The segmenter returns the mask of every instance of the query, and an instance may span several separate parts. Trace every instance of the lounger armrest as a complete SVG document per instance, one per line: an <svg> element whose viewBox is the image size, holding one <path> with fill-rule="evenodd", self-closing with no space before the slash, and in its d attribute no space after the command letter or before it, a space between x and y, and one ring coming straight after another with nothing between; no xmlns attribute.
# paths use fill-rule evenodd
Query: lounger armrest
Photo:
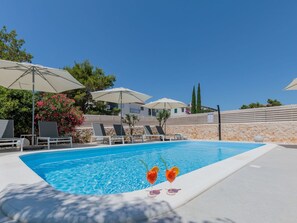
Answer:
<svg viewBox="0 0 297 223"><path fill-rule="evenodd" d="M113 135L109 137L112 137L110 138L117 139L115 138L121 139L125 137L126 136L121 136Z"/></svg>
<svg viewBox="0 0 297 223"><path fill-rule="evenodd" d="M47 146L49 150L50 148L50 144L53 143L69 142L72 148L73 144L72 146L72 137L37 137L37 146L40 140L41 141L45 141L47 142Z"/></svg>
<svg viewBox="0 0 297 223"><path fill-rule="evenodd" d="M37 140L46 140L50 139L50 137L37 137Z"/></svg>
<svg viewBox="0 0 297 223"><path fill-rule="evenodd" d="M165 142L165 136L160 134L156 134L155 136L155 134L151 135L146 135L145 133L144 137L161 137L163 142L164 140Z"/></svg>
<svg viewBox="0 0 297 223"><path fill-rule="evenodd" d="M24 139L25 138L1 138L0 141L0 145L11 145L20 146L21 151L23 151Z"/></svg>
<svg viewBox="0 0 297 223"><path fill-rule="evenodd" d="M98 139L103 138L101 139L107 138L111 138L111 136L94 136L96 135L90 137L97 139L96 138Z"/></svg>
<svg viewBox="0 0 297 223"><path fill-rule="evenodd" d="M20 138L2 138L1 137L0 142L7 142L16 141L20 140Z"/></svg>
<svg viewBox="0 0 297 223"><path fill-rule="evenodd" d="M72 137L37 137L38 140L72 140Z"/></svg>
<svg viewBox="0 0 297 223"><path fill-rule="evenodd" d="M103 141L107 139L109 142L110 145L111 143L111 136L97 136L93 135L92 137L91 135L91 143L92 143L94 139L95 141L98 140L96 141L102 140Z"/></svg>
<svg viewBox="0 0 297 223"><path fill-rule="evenodd" d="M143 137L145 135L137 134L135 135L130 135L128 136L137 137Z"/></svg>
<svg viewBox="0 0 297 223"><path fill-rule="evenodd" d="M164 135L158 134L149 135L145 134L144 136L151 137L164 137Z"/></svg>

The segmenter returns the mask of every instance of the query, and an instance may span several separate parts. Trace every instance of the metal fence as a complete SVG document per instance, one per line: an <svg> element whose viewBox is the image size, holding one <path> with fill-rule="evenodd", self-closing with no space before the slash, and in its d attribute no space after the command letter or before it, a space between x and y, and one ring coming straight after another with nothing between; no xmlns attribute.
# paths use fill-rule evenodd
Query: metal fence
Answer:
<svg viewBox="0 0 297 223"><path fill-rule="evenodd" d="M273 107L269 107L250 109L239 110L225 111L221 112L221 123L237 123L272 122L297 121L297 106L295 103L294 105L290 105ZM182 125L205 124L213 124L218 123L218 116L217 112L212 112L210 113L196 114L171 117L166 124L171 125ZM98 122L102 123L107 126L111 126L115 123L120 123L120 116L92 115L85 115L85 121L83 125L86 127L91 126L91 122ZM140 121L136 125L140 126L143 125L157 125L158 123L155 117L140 117Z"/></svg>
<svg viewBox="0 0 297 223"><path fill-rule="evenodd" d="M293 121L297 121L297 105L293 104L295 105L291 105L272 107L268 107L249 109L238 110L226 111L221 112L221 123L243 123L266 122L274 122ZM210 124L218 122L218 115L217 111L212 113L196 114L186 116L170 118L168 122L169 125L178 125L201 124ZM213 120L213 122L210 121Z"/></svg>
<svg viewBox="0 0 297 223"><path fill-rule="evenodd" d="M297 121L297 105L288 105L284 106L268 107L263 108L247 109L236 111L237 112L231 111L227 111L222 114L222 123L239 123L260 122L272 122L293 121Z"/></svg>

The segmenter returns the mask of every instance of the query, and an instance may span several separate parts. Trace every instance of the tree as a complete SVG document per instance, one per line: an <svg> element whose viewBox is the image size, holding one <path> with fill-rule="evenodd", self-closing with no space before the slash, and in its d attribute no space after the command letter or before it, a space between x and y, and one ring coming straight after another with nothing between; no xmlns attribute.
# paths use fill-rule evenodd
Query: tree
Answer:
<svg viewBox="0 0 297 223"><path fill-rule="evenodd" d="M191 109L191 113L194 114L196 113L196 97L195 86L193 87L192 96Z"/></svg>
<svg viewBox="0 0 297 223"><path fill-rule="evenodd" d="M254 103L250 103L249 105L242 105L240 109L258 108L263 107L279 106L283 105L282 104L281 102L275 99L276 100L270 99L269 100L268 98L267 103L268 104L264 105L258 102Z"/></svg>
<svg viewBox="0 0 297 223"><path fill-rule="evenodd" d="M81 63L75 63L73 67L65 67L66 70L75 78L87 88L82 89L78 89L67 92L68 97L75 99L75 105L80 107L84 113L101 114L109 114L106 110L106 105L102 102L95 102L92 98L90 92L94 91L103 90L113 86L116 79L114 75L106 75L102 69L95 67L87 60Z"/></svg>
<svg viewBox="0 0 297 223"><path fill-rule="evenodd" d="M30 53L27 53L25 49L22 49L23 46L25 42L23 39L17 39L17 34L15 30L10 31L12 32L7 32L7 30L6 26L2 26L4 27L0 30L0 58L4 60L7 60L19 62L31 62L31 61L33 57Z"/></svg>
<svg viewBox="0 0 297 223"><path fill-rule="evenodd" d="M32 93L28 91L16 90L10 90L0 86L0 105L1 103L0 112L0 119L14 119L14 125L15 135L17 136L21 134L28 133L30 132L32 120ZM6 27L4 25L0 32L0 57L1 59L19 62L31 62L33 56L29 53L27 53L23 46L26 42L22 39L18 39L17 36L18 36L15 30L8 32Z"/></svg>
<svg viewBox="0 0 297 223"><path fill-rule="evenodd" d="M130 135L134 135L133 134L135 123L139 121L140 120L138 116L133 114L126 114L124 119L124 116L122 119L123 123L124 123L128 124L130 131Z"/></svg>
<svg viewBox="0 0 297 223"><path fill-rule="evenodd" d="M275 99L276 100L270 99L268 99L267 102L267 104L268 102L267 107L276 106L280 106L283 104L281 102Z"/></svg>
<svg viewBox="0 0 297 223"><path fill-rule="evenodd" d="M15 90L9 90L3 87L0 87L0 119L10 119L14 120L14 132L17 137L21 134L25 134L30 133L32 120L32 93L27 91Z"/></svg>
<svg viewBox="0 0 297 223"><path fill-rule="evenodd" d="M170 111L164 109L164 110L158 112L156 118L159 123L159 127L160 126L163 128L164 125L169 118L170 116Z"/></svg>
<svg viewBox="0 0 297 223"><path fill-rule="evenodd" d="M248 109L249 107L249 106L244 104L244 105L241 106L240 109Z"/></svg>
<svg viewBox="0 0 297 223"><path fill-rule="evenodd" d="M258 102L254 103L249 104L249 107L252 108L257 108L264 107L266 106Z"/></svg>
<svg viewBox="0 0 297 223"><path fill-rule="evenodd" d="M98 102L92 101L87 108L87 113L91 115L103 114L106 115L113 115L118 116L121 110L121 109L117 107L117 103L115 107L114 104L116 103L108 103L110 108L107 108L106 104L105 104L102 102Z"/></svg>
<svg viewBox="0 0 297 223"><path fill-rule="evenodd" d="M201 113L202 112L201 105L201 96L200 83L198 83L197 96L197 106L196 113Z"/></svg>

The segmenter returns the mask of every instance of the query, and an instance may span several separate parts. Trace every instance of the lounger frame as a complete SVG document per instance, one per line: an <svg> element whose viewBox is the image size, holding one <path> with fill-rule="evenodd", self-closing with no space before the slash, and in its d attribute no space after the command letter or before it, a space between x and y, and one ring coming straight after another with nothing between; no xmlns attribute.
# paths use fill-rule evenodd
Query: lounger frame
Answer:
<svg viewBox="0 0 297 223"><path fill-rule="evenodd" d="M4 119L0 120L0 146L7 146L16 147L20 146L20 150L23 151L24 139L22 138L18 138L14 137L14 120L2 120Z"/></svg>
<svg viewBox="0 0 297 223"><path fill-rule="evenodd" d="M47 149L50 149L50 145L52 144L65 143L69 143L71 147L73 146L72 139L72 137L59 137L58 132L57 122L45 121L40 121L38 122L39 130L39 135L37 138L37 146L40 143L44 144L45 142L47 145Z"/></svg>

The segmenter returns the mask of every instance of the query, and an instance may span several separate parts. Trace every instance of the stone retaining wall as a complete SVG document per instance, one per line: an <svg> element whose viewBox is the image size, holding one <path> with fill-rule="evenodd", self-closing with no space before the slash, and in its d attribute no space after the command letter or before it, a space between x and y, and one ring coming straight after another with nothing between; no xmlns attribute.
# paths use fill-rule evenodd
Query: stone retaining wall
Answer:
<svg viewBox="0 0 297 223"><path fill-rule="evenodd" d="M264 137L264 141L267 142L294 144L297 143L297 121L291 121L289 122L276 122L254 123L234 123L222 124L222 140L239 141L254 141L255 136L260 136ZM190 138L194 139L213 140L218 140L218 125L212 124L202 124L200 125L175 125L167 126L167 132L170 133L176 132L182 133Z"/></svg>
<svg viewBox="0 0 297 223"><path fill-rule="evenodd" d="M255 136L259 135L264 137L264 142L273 142L278 143L297 144L297 121L290 121L288 122L276 122L254 123L228 123L222 124L222 140L239 141L254 141ZM212 140L218 140L218 124L197 124L195 125L167 125L167 133L181 133L191 139ZM89 126L84 128L77 128L76 136L77 136L79 142L89 142L92 134L92 130ZM143 134L143 126L135 127L134 134ZM106 131L108 135L113 135L114 133L113 129L107 126ZM130 134L128 128L125 128L126 134ZM152 130L156 133L156 131L152 126Z"/></svg>

